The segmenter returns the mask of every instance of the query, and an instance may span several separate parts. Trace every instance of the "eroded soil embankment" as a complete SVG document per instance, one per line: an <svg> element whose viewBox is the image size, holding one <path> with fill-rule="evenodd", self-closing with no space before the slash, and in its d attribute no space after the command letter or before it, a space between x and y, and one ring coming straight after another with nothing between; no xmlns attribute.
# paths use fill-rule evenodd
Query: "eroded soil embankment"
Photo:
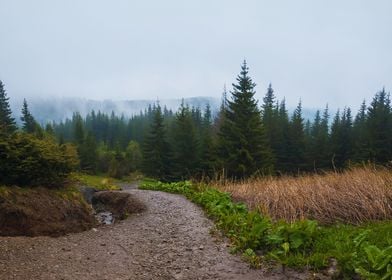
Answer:
<svg viewBox="0 0 392 280"><path fill-rule="evenodd" d="M133 213L138 213L145 210L145 205L129 193L114 191L107 191L93 192L91 195L92 205L88 204L77 189L66 189L52 190L43 188L31 189L25 189L14 187L3 187L0 191L0 236L40 236L44 235L53 236L60 236L68 233L86 231L98 225L94 216L95 212L108 211L118 220L124 219Z"/></svg>
<svg viewBox="0 0 392 280"><path fill-rule="evenodd" d="M86 203L78 192L49 190L44 188L30 189L24 189L14 187L10 188L2 188L0 195L0 236L36 236L41 235L60 236L70 232L78 232L90 229L96 224L95 218L92 214L91 207Z"/></svg>

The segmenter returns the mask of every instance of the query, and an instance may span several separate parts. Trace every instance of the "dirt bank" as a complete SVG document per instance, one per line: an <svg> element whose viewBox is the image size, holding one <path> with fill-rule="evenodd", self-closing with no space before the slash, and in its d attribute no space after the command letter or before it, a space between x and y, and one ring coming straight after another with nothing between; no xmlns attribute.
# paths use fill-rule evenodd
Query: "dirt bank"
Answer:
<svg viewBox="0 0 392 280"><path fill-rule="evenodd" d="M79 193L75 190L50 190L41 188L33 189L23 189L15 187L9 188L2 187L0 191L0 236L36 236L40 235L59 236L71 232L78 232L90 229L96 224L91 207L84 201Z"/></svg>
<svg viewBox="0 0 392 280"><path fill-rule="evenodd" d="M118 219L123 219L127 218L130 214L135 213L139 213L147 209L146 208L145 205L138 200L134 195L129 193L116 191L105 191L101 192L96 192L92 198L92 202L94 209L98 212L108 211L112 213Z"/></svg>

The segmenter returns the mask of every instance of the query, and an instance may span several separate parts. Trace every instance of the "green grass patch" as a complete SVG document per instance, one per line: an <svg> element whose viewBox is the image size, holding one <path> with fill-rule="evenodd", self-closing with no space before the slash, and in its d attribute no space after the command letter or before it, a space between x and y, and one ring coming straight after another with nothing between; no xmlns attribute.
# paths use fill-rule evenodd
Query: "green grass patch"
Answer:
<svg viewBox="0 0 392 280"><path fill-rule="evenodd" d="M330 226L320 226L316 221L306 220L293 223L282 222L274 222L268 217L262 216L258 211L250 211L245 204L233 202L229 194L206 186L192 184L191 182L163 183L150 180L144 180L141 185L141 189L146 189L181 194L204 208L206 214L214 220L218 228L231 240L233 251L242 253L243 257L254 267L259 266L261 258L254 252L262 252L262 258L272 261L276 261L285 266L300 268L305 267L316 271L328 268L331 259L336 259L340 272L339 277L351 279L356 273L365 279L392 279L392 225L391 221L377 222L361 226L340 225Z"/></svg>
<svg viewBox="0 0 392 280"><path fill-rule="evenodd" d="M0 186L0 198L6 198L14 202L17 196L29 196L31 192L38 193L43 192L52 196L61 198L61 199L73 201L78 201L84 204L86 203L82 195L77 187L73 186L68 186L56 189L50 189L42 187L23 187L23 188L15 186Z"/></svg>
<svg viewBox="0 0 392 280"><path fill-rule="evenodd" d="M93 187L99 190L117 190L121 189L118 184L122 181L116 179L98 175L91 175L79 173L74 173L76 174L72 174L72 178L80 183L80 184L88 186Z"/></svg>

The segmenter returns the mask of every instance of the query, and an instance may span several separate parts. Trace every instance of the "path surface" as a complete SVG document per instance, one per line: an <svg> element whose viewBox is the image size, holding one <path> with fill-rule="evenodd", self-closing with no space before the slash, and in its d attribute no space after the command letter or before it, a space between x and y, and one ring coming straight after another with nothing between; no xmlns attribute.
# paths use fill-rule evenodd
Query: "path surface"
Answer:
<svg viewBox="0 0 392 280"><path fill-rule="evenodd" d="M91 279L242 279L284 279L285 277L277 275L273 276L263 276L262 270L253 270L237 256L231 255L227 246L224 242L214 240L209 231L213 227L212 222L205 217L201 209L181 196L158 192L138 190L131 186L126 191L134 194L147 205L148 211L138 215L132 215L127 219L114 225L100 227L95 230L88 231L57 238L43 237L0 237L0 279L62 279L66 280Z"/></svg>

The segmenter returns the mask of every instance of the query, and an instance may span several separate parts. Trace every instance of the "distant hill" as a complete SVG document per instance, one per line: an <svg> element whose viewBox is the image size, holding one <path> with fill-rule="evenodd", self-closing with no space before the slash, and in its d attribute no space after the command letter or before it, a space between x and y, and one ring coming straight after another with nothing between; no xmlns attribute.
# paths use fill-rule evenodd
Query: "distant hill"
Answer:
<svg viewBox="0 0 392 280"><path fill-rule="evenodd" d="M154 100L94 100L90 99L65 97L63 98L31 98L27 99L30 110L38 122L42 124L54 121L59 122L67 118L71 118L74 112L79 112L83 117L92 110L99 111L109 114L113 111L117 115L122 115L129 117L140 114L140 112L145 110L149 105L158 102ZM221 103L221 99L212 97L193 97L189 98L184 98L184 102L190 106L199 107L203 109L209 104L214 114L218 111ZM170 110L177 111L183 99L163 99L158 101L162 108L166 106ZM17 121L20 122L20 113L23 100L19 100L11 99L10 102L12 110ZM303 118L313 120L316 110L313 108L303 108ZM294 109L289 107L289 113L292 113ZM330 111L332 116L334 111Z"/></svg>
<svg viewBox="0 0 392 280"><path fill-rule="evenodd" d="M30 110L39 123L45 123L53 121L59 122L67 118L71 118L74 112L78 112L83 116L92 111L92 110L104 112L109 114L113 111L115 114L120 115L122 114L127 117L140 114L140 112L145 110L149 105L158 102L155 100L95 100L79 98L70 98L31 98L27 100ZM219 107L221 102L219 98L207 97L192 97L190 98L184 98L184 102L190 106L199 107L204 109L208 103L215 112ZM162 108L166 106L169 109L176 111L179 107L183 99L163 99L158 101ZM10 100L11 107L15 117L19 122L20 113L23 100Z"/></svg>

